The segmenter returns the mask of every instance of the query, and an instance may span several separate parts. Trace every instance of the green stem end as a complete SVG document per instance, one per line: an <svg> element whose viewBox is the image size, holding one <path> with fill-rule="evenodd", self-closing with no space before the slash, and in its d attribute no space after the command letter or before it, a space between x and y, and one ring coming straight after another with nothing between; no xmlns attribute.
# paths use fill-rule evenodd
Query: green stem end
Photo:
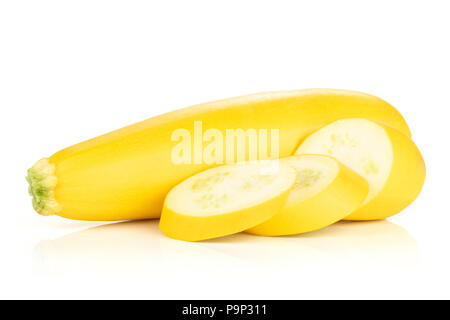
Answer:
<svg viewBox="0 0 450 320"><path fill-rule="evenodd" d="M54 196L54 190L57 183L57 179L55 173L55 166L49 162L48 158L43 158L37 162L28 170L28 174L26 178L29 184L29 192L32 197L32 203L35 210L40 214L46 216L57 214L61 209L61 207L56 200Z"/></svg>

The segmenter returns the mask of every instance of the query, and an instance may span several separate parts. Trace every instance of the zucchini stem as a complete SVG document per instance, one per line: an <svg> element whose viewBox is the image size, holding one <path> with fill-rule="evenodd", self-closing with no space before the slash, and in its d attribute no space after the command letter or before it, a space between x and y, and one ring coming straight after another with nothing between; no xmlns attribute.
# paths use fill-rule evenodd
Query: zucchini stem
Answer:
<svg viewBox="0 0 450 320"><path fill-rule="evenodd" d="M29 184L29 193L32 197L32 203L35 210L40 214L46 216L53 215L60 211L61 207L56 200L54 196L54 189L57 183L57 178L55 174L55 165L50 163L47 158L43 158L35 163L28 171L28 174L26 178Z"/></svg>

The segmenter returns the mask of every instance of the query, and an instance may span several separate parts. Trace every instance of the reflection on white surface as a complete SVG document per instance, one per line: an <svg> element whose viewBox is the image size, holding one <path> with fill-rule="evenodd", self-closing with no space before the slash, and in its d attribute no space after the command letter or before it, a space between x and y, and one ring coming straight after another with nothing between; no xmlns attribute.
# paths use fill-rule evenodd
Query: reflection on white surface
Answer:
<svg viewBox="0 0 450 320"><path fill-rule="evenodd" d="M330 276L361 275L387 273L393 274L414 271L419 261L418 245L406 230L388 221L358 222L340 222L322 230L302 235L283 237L259 237L243 233L209 241L193 243L173 240L163 235L158 228L158 220L148 221L122 222L100 226L66 235L55 240L43 240L35 247L33 252L34 270L39 274L49 275L86 274L152 274L156 272L161 275L165 274L190 275L192 270L197 274L238 275L243 273L264 275L268 272L287 275L290 271L296 278L303 275L320 274Z"/></svg>

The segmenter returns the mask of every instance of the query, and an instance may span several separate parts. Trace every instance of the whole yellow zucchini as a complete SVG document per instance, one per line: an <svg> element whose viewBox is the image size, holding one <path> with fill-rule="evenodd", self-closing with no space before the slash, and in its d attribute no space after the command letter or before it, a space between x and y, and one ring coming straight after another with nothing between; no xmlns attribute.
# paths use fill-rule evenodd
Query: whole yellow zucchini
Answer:
<svg viewBox="0 0 450 320"><path fill-rule="evenodd" d="M363 118L377 120L393 127L410 137L410 132L406 123L398 111L388 103L376 97L362 93L343 90L321 89L304 90L262 93L222 100L193 106L158 116L69 147L37 162L28 172L29 190L33 198L33 205L36 211L43 215L57 215L71 219L88 220L117 220L159 218L165 196L171 188L190 176L200 171L218 164L195 160L190 163L177 164L172 160L175 144L173 133L178 129L183 129L195 137L194 123L201 124L203 130L213 129L223 134L230 129L259 129L278 130L279 143L277 156L284 157L292 155L303 139L316 130L336 120L347 118ZM259 159L273 157L260 154ZM209 140L203 136L203 141Z"/></svg>

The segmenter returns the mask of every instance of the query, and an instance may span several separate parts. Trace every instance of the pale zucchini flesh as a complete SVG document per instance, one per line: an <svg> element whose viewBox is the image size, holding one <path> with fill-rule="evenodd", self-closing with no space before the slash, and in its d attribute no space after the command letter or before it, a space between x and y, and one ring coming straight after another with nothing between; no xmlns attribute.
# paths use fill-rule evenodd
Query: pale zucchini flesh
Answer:
<svg viewBox="0 0 450 320"><path fill-rule="evenodd" d="M397 130L378 122L364 119L345 119L336 121L326 126L307 137L297 150L295 154L321 154L334 157L364 177L369 182L369 192L363 204L345 219L354 220L367 220L382 219L393 215L399 212L411 203L418 195L424 182L425 174L425 166L421 154L411 139Z"/></svg>
<svg viewBox="0 0 450 320"><path fill-rule="evenodd" d="M332 224L346 217L362 204L368 193L368 185L365 179L355 172L331 157L320 155L300 155L281 159L280 162L288 164L297 170L297 179L284 206L278 213L268 220L248 230L249 233L267 236L275 236L297 234L317 230Z"/></svg>
<svg viewBox="0 0 450 320"><path fill-rule="evenodd" d="M285 203L290 191L296 180L297 174L295 169L286 164L274 160L262 162L249 162L222 166L204 171L189 178L173 188L168 194L165 200L160 222L160 229L168 236L175 239L191 241L197 241L219 237L243 231L264 221L276 214Z"/></svg>

